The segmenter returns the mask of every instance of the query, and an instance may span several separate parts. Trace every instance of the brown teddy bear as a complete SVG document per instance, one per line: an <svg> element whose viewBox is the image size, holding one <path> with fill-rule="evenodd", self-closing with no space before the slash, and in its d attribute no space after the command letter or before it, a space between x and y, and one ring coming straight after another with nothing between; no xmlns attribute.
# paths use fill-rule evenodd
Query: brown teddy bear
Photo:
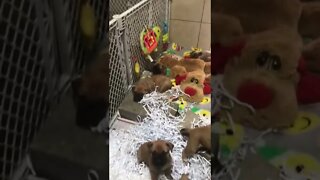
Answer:
<svg viewBox="0 0 320 180"><path fill-rule="evenodd" d="M297 85L299 78L297 70L299 60L301 56L302 41L298 33L289 27L281 27L254 34L248 39L238 58L234 58L227 63L224 73L223 84L228 92L242 102L249 104L256 110L254 114L246 107L236 104L231 111L231 115L235 121L257 129L276 128L284 128L290 126L297 115L298 107L295 88Z"/></svg>
<svg viewBox="0 0 320 180"><path fill-rule="evenodd" d="M320 14L320 2L313 1L315 2L303 2L302 5L302 12L301 16L299 20L299 24L298 29L299 27L299 33L304 37L310 38L313 39L318 38L320 35L320 24L317 22L319 22Z"/></svg>
<svg viewBox="0 0 320 180"><path fill-rule="evenodd" d="M212 13L212 23L214 28L212 28L212 41L214 44L218 44L222 46L228 46L226 47L233 45L233 43L239 40L244 34L242 26L238 18L235 17L230 15L219 13ZM213 56L216 52L216 48L213 48L215 53L213 53Z"/></svg>
<svg viewBox="0 0 320 180"><path fill-rule="evenodd" d="M180 89L186 94L183 96L186 101L191 102L200 102L203 100L204 96L204 84L206 76L204 72L200 70L195 71L189 72L188 72L184 79L180 80L182 81L178 83L176 79L177 85L180 85Z"/></svg>
<svg viewBox="0 0 320 180"><path fill-rule="evenodd" d="M242 109L237 106L232 110L232 114L236 121L248 124L253 127L260 129L271 127L278 128L288 126L295 116L298 103L306 104L319 101L320 93L315 90L319 87L313 82L320 82L318 77L313 76L304 65L304 59L306 59L306 66L312 68L317 69L318 59L317 47L319 42L313 41L304 48L302 57L300 57L302 43L300 38L297 34L298 30L302 36L310 38L315 38L319 36L318 25L316 21L318 18L319 7L316 2L308 3L302 3L297 0L243 0L240 5L233 0L214 0L213 16L217 14L216 18L212 18L214 24L220 21L221 26L216 28L217 34L214 43L215 52L213 55L214 66L212 71L215 75L225 73L224 82L226 89L240 100L249 104L255 108L257 113L254 115L250 114L247 108ZM282 66L281 71L268 71L262 74L261 69L254 68L253 57L258 57L259 50L262 56L273 58L276 53L279 58ZM238 20L243 28L243 33L231 33L239 31L239 25ZM227 45L223 44L222 38L227 39L231 37ZM279 97L280 93L286 96L280 102ZM290 101L294 103L287 107L286 106ZM292 110L284 111L284 107ZM241 117L248 120L239 120ZM284 118L292 120L280 120ZM245 79L256 79L249 81ZM252 116L256 116L256 121ZM289 46L284 47L285 43ZM239 41L242 37L243 41Z"/></svg>
<svg viewBox="0 0 320 180"><path fill-rule="evenodd" d="M285 25L293 29L297 29L302 7L300 0L242 0L240 4L238 0L213 0L213 12L227 14L235 17L240 20L241 25L245 33L254 33L264 31L268 29L273 28L280 25L281 26Z"/></svg>
<svg viewBox="0 0 320 180"><path fill-rule="evenodd" d="M317 38L317 39L305 45L303 51L303 55L306 60L306 65L309 70L316 73L320 73L320 38Z"/></svg>

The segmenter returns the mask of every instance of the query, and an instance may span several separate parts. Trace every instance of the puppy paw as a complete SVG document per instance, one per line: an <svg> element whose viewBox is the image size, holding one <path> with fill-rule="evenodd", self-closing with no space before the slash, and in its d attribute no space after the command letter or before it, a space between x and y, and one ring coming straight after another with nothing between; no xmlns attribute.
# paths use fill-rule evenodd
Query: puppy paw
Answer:
<svg viewBox="0 0 320 180"><path fill-rule="evenodd" d="M182 160L186 165L188 161L188 157L184 151L182 153Z"/></svg>

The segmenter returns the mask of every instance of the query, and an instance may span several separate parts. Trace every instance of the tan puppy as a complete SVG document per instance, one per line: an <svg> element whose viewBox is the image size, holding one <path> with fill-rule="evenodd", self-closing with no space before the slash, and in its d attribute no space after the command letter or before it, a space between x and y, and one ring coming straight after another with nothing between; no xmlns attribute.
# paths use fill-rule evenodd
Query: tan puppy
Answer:
<svg viewBox="0 0 320 180"><path fill-rule="evenodd" d="M180 131L182 135L188 137L188 140L186 148L183 150L182 155L182 159L185 160L193 155L198 152L199 148L203 147L209 151L211 151L211 125L209 125L205 126L191 129L185 128Z"/></svg>
<svg viewBox="0 0 320 180"><path fill-rule="evenodd" d="M77 94L86 98L93 101L102 99L107 100L109 93L109 69L108 64L109 60L109 56L108 51L104 50L99 53L97 57L88 67L85 71L81 78L80 78L75 81Z"/></svg>
<svg viewBox="0 0 320 180"><path fill-rule="evenodd" d="M157 140L155 141L143 143L138 150L137 155L139 164L140 163L145 163L148 167L150 172L151 178L151 180L158 180L159 176L163 173L168 179L172 180L173 178L171 174L173 165L172 162L172 158L170 154L174 146L172 143L162 140Z"/></svg>
<svg viewBox="0 0 320 180"><path fill-rule="evenodd" d="M139 102L143 97L144 94L150 93L156 89L156 86L158 92L162 93L170 89L171 89L172 85L171 79L163 75L153 75L153 76L141 79L137 82L135 84L133 89L132 90L135 102Z"/></svg>
<svg viewBox="0 0 320 180"><path fill-rule="evenodd" d="M200 70L204 71L205 66L205 62L203 60L199 59L193 59L191 58L178 60L169 55L164 55L166 56L161 57L159 61L157 62L153 68L153 73L155 74L159 74L160 71L162 74L166 74L165 73L166 68L168 68L171 69L171 73L175 70L173 70L170 68L173 68L175 66L181 66L185 68L187 72L196 71L196 70Z"/></svg>
<svg viewBox="0 0 320 180"><path fill-rule="evenodd" d="M179 179L182 180L190 180L188 176L188 174L182 174L181 178Z"/></svg>

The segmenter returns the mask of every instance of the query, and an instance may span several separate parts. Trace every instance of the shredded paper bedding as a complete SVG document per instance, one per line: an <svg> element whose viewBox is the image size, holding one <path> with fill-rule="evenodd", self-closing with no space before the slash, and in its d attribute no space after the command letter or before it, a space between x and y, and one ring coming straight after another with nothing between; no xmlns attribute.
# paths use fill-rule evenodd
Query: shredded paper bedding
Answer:
<svg viewBox="0 0 320 180"><path fill-rule="evenodd" d="M181 125L186 115L185 111L191 110L187 106L184 112L180 112L180 116L176 117L169 112L173 110L170 104L170 100L179 97L182 93L179 88L174 88L162 94L155 91L144 96L140 103L142 104L148 115L143 119L138 119L139 123L127 129L114 129L110 130L109 143L109 153L110 162L109 167L110 179L117 180L145 180L150 179L149 169L143 164L138 164L137 157L137 151L140 145L145 142L160 139L169 141L175 145L171 154L173 159L173 168L172 177L176 180L180 179L182 174L188 174L190 179L197 180L207 180L211 179L211 166L210 162L200 155L196 155L189 159L188 163L183 163L182 158L182 152L185 147L187 142L180 133L180 131L183 127ZM199 126L204 126L210 124L210 118L205 119L199 117L199 119L195 118L192 124L192 127ZM167 179L162 175L161 180Z"/></svg>

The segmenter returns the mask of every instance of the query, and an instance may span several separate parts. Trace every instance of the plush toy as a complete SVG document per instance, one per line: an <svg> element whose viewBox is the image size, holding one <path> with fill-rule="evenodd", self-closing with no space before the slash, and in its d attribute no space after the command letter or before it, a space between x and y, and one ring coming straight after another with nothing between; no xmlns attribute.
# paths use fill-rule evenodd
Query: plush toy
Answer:
<svg viewBox="0 0 320 180"><path fill-rule="evenodd" d="M213 33L212 34L213 48L214 52L212 56L213 58L214 65L211 70L212 74L216 75L217 74L223 74L225 63L231 58L239 55L244 45L243 35L244 36L242 27L239 20L232 16L226 15L219 13L213 13L212 20L213 26L216 27L212 29Z"/></svg>
<svg viewBox="0 0 320 180"><path fill-rule="evenodd" d="M302 12L301 16L299 20L299 33L304 37L308 38L312 38L312 39L320 37L320 24L317 22L319 22L320 14L320 2L315 2L303 2L302 5Z"/></svg>
<svg viewBox="0 0 320 180"><path fill-rule="evenodd" d="M302 51L301 36L304 38L314 38L319 36L317 20L320 9L319 3L314 2L302 3L296 0L259 0L255 1L251 0L245 0L240 4L236 4L235 0L214 0L212 19L212 23L216 25L213 41L213 48L215 53L213 55L213 74L224 74L224 84L226 89L239 100L252 106L256 111L255 115L249 112L248 108L240 109L236 106L232 111L232 116L237 120L244 118L238 122L260 129L272 127L279 128L290 125L295 116L298 104L307 104L320 102L320 76L309 71L319 72L319 40L314 40L310 39L311 43L307 44ZM266 68L272 71L259 70L259 60L262 65L268 62ZM275 66L279 66L279 61L281 67L279 71L272 70L273 63L270 62L275 62Z"/></svg>
<svg viewBox="0 0 320 180"><path fill-rule="evenodd" d="M257 129L278 128L284 128L290 126L297 115L298 107L295 88L298 82L299 78L297 70L299 60L301 56L302 42L298 33L287 27L281 27L254 34L249 38L243 48L239 57L233 58L227 62L224 73L223 84L228 92L242 102L247 103L255 109L254 114L249 108L236 103L230 113L235 121Z"/></svg>
<svg viewBox="0 0 320 180"><path fill-rule="evenodd" d="M190 102L195 102L199 103L203 100L204 96L204 95L212 93L211 92L211 88L207 83L206 85L205 80L206 76L204 72L200 70L196 70L196 71L189 72L186 74L182 76L177 76L176 79L176 84L179 85L180 85L180 89L186 94L184 97L184 99Z"/></svg>
<svg viewBox="0 0 320 180"><path fill-rule="evenodd" d="M303 53L303 57L304 57L306 61L306 65L307 69L308 69L312 72L316 73L320 73L320 38L317 38L304 46Z"/></svg>
<svg viewBox="0 0 320 180"><path fill-rule="evenodd" d="M230 15L240 20L242 26L245 33L255 33L267 30L267 29L274 28L278 26L287 26L293 29L297 29L302 7L300 0L242 0L240 4L237 0L212 0L213 6L213 12L217 13L221 13Z"/></svg>

